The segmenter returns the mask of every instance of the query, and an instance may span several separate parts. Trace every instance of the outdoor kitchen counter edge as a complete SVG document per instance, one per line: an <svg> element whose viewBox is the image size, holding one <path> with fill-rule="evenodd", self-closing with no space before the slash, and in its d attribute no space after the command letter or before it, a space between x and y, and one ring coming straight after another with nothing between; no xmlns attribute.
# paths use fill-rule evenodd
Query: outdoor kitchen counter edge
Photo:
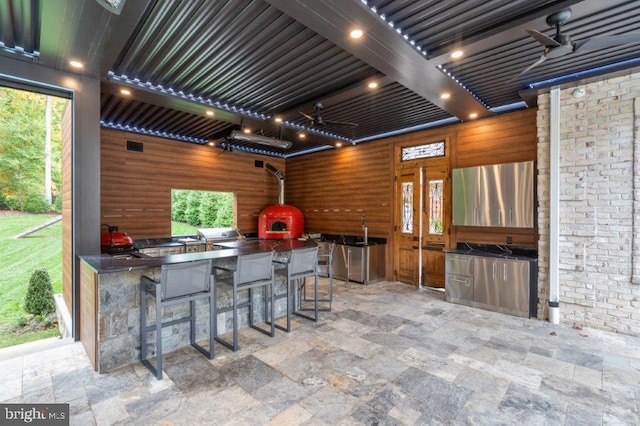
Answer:
<svg viewBox="0 0 640 426"><path fill-rule="evenodd" d="M210 259L211 260L230 258L246 254L250 254L267 251L288 251L300 248L316 246L317 245L314 241L291 240L273 240L267 244L263 243L259 244L249 244L241 246L237 248L227 248L200 252L196 252L153 257L137 257L131 256L124 258L113 257L101 255L84 256L80 256L81 261L82 260L99 274L105 273L122 272L159 267L163 265Z"/></svg>

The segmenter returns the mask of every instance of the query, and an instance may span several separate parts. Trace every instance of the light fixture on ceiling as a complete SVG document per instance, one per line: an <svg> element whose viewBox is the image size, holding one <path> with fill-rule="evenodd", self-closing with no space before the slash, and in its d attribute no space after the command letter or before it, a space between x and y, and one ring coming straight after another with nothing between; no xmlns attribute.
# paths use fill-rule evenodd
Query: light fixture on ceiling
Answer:
<svg viewBox="0 0 640 426"><path fill-rule="evenodd" d="M127 96L131 94L131 91L127 89L121 89L120 92L122 95L126 95Z"/></svg>
<svg viewBox="0 0 640 426"><path fill-rule="evenodd" d="M95 1L110 12L119 15L124 7L126 0L97 0Z"/></svg>
<svg viewBox="0 0 640 426"><path fill-rule="evenodd" d="M283 121L284 120L280 117L275 117L274 120L276 123L282 123Z"/></svg>
<svg viewBox="0 0 640 426"><path fill-rule="evenodd" d="M451 94L446 92L441 94L440 98L444 100L449 99L451 95L449 95Z"/></svg>
<svg viewBox="0 0 640 426"><path fill-rule="evenodd" d="M251 134L251 129L248 128L244 128L243 131L243 133L247 134Z"/></svg>
<svg viewBox="0 0 640 426"><path fill-rule="evenodd" d="M340 142L336 142L336 145L334 146L338 147L342 147L342 143Z"/></svg>
<svg viewBox="0 0 640 426"><path fill-rule="evenodd" d="M373 81L369 83L368 82L368 87L371 89L376 89L378 87L378 83L374 81Z"/></svg>
<svg viewBox="0 0 640 426"><path fill-rule="evenodd" d="M236 140L255 143L265 145L286 149L290 148L292 144L291 142L279 139L258 135L248 134L234 130L230 134L230 138Z"/></svg>
<svg viewBox="0 0 640 426"><path fill-rule="evenodd" d="M357 28L355 29L353 29L350 33L350 37L354 39L358 39L362 37L364 34L364 33L361 29Z"/></svg>
<svg viewBox="0 0 640 426"><path fill-rule="evenodd" d="M478 117L478 114L476 113L471 113L469 116L470 119L474 119Z"/></svg>
<svg viewBox="0 0 640 426"><path fill-rule="evenodd" d="M208 142L208 145L212 147L215 147L216 145L217 144L213 141L209 141L211 142Z"/></svg>
<svg viewBox="0 0 640 426"><path fill-rule="evenodd" d="M300 132L298 135L298 136L300 139L304 139L306 138L306 134L304 132Z"/></svg>
<svg viewBox="0 0 640 426"><path fill-rule="evenodd" d="M208 116L214 116L214 111L208 110L206 112L207 117Z"/></svg>
<svg viewBox="0 0 640 426"><path fill-rule="evenodd" d="M462 57L463 55L463 51L461 50L456 50L451 53L451 58L454 59L458 59Z"/></svg>
<svg viewBox="0 0 640 426"><path fill-rule="evenodd" d="M82 69L84 66L85 65L81 62L76 60L70 60L69 63L70 66L77 69Z"/></svg>

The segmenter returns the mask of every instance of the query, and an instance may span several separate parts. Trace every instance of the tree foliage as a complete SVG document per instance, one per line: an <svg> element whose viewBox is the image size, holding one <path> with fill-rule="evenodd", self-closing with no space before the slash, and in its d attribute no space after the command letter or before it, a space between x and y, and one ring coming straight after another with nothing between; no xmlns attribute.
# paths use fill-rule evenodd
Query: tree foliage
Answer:
<svg viewBox="0 0 640 426"><path fill-rule="evenodd" d="M9 199L17 201L6 203L6 207L19 210L26 210L30 206L42 207L39 200L44 198L46 192L44 187L45 163L45 111L46 99L45 95L3 87L0 87L0 192L5 200ZM52 130L51 139L52 185L50 189L53 194L58 194L61 187L62 137L62 115L68 101L60 98L53 98Z"/></svg>
<svg viewBox="0 0 640 426"><path fill-rule="evenodd" d="M172 190L172 220L179 222L186 223L193 226L210 227L228 227L233 225L234 199L233 193L228 193L205 191L181 190Z"/></svg>

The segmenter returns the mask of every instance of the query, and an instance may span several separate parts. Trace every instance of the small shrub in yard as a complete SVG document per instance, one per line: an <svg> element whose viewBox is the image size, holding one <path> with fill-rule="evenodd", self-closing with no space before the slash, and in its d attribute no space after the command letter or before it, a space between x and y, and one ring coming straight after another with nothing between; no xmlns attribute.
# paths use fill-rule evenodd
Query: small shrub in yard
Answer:
<svg viewBox="0 0 640 426"><path fill-rule="evenodd" d="M49 203L42 194L29 194L24 204L24 210L28 212L37 213L46 213L50 211L51 207Z"/></svg>
<svg viewBox="0 0 640 426"><path fill-rule="evenodd" d="M29 313L35 315L45 316L55 310L55 302L50 277L47 270L43 268L41 269L37 269L31 276L25 300L25 310Z"/></svg>

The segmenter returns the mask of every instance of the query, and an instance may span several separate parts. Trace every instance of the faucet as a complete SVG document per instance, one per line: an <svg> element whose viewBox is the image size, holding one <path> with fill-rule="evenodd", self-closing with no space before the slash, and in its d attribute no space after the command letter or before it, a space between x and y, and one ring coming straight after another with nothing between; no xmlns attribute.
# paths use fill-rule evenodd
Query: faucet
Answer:
<svg viewBox="0 0 640 426"><path fill-rule="evenodd" d="M366 216L362 214L361 219L363 235L363 240L364 244L368 244L368 239L366 223Z"/></svg>

